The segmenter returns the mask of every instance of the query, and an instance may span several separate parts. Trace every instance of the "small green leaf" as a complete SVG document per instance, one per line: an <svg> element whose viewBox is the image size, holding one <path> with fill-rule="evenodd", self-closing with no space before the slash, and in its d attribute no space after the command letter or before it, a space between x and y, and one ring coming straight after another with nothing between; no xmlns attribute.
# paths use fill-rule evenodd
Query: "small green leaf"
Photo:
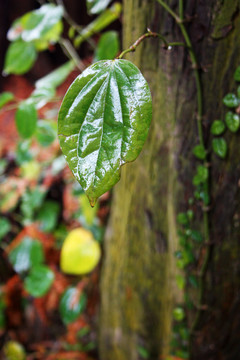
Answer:
<svg viewBox="0 0 240 360"><path fill-rule="evenodd" d="M234 74L234 80L236 81L240 81L240 66L238 66Z"/></svg>
<svg viewBox="0 0 240 360"><path fill-rule="evenodd" d="M20 207L20 209L24 219L24 224L25 224L33 219L35 211L40 208L44 200L46 193L43 189L38 186L31 190L26 190L22 196L22 199Z"/></svg>
<svg viewBox="0 0 240 360"><path fill-rule="evenodd" d="M142 346L138 346L137 349L138 353L142 359L149 359L150 355L148 350L144 347Z"/></svg>
<svg viewBox="0 0 240 360"><path fill-rule="evenodd" d="M14 95L10 92L4 92L0 94L0 109L6 104L14 99Z"/></svg>
<svg viewBox="0 0 240 360"><path fill-rule="evenodd" d="M187 216L190 221L193 220L194 216L194 212L192 210L188 210L187 212Z"/></svg>
<svg viewBox="0 0 240 360"><path fill-rule="evenodd" d="M196 277L197 276L191 275L189 275L188 280L191 285L195 288L199 287L198 286L198 281Z"/></svg>
<svg viewBox="0 0 240 360"><path fill-rule="evenodd" d="M0 217L0 240L9 232L11 228L9 220L3 217Z"/></svg>
<svg viewBox="0 0 240 360"><path fill-rule="evenodd" d="M66 94L60 109L58 121L58 130L60 145L71 170L85 191L93 207L98 197L107 191L120 180L120 168L123 164L135 160L139 154L147 137L152 115L152 104L150 91L146 81L136 66L126 60L114 60L112 61L101 61L94 64L84 71L73 83Z"/></svg>
<svg viewBox="0 0 240 360"><path fill-rule="evenodd" d="M103 34L100 38L95 52L94 58L94 62L102 60L110 60L114 59L116 55L119 51L119 40L118 33L115 31L108 31Z"/></svg>
<svg viewBox="0 0 240 360"><path fill-rule="evenodd" d="M101 12L106 9L106 8L111 1L112 0L87 0L87 10L89 14L97 14Z"/></svg>
<svg viewBox="0 0 240 360"><path fill-rule="evenodd" d="M227 107L232 108L237 107L239 105L239 101L238 97L234 94L232 93L227 94L223 99L223 102Z"/></svg>
<svg viewBox="0 0 240 360"><path fill-rule="evenodd" d="M79 47L82 42L86 40L94 34L99 32L105 28L109 25L119 17L121 13L122 7L120 3L116 2L110 7L112 8L107 9L103 12L92 22L81 31L80 35L77 36L74 41L74 45L75 47Z"/></svg>
<svg viewBox="0 0 240 360"><path fill-rule="evenodd" d="M212 142L213 151L221 158L225 158L227 153L227 144L224 138L215 138L217 139L213 139Z"/></svg>
<svg viewBox="0 0 240 360"><path fill-rule="evenodd" d="M57 133L56 124L53 122L48 121L44 120L39 120L37 124L36 136L37 140L43 147L47 147L52 144L52 143L56 138Z"/></svg>
<svg viewBox="0 0 240 360"><path fill-rule="evenodd" d="M51 232L56 226L59 213L60 209L58 203L54 201L48 200L43 205L38 214L37 219L40 223L40 229L46 232Z"/></svg>
<svg viewBox="0 0 240 360"><path fill-rule="evenodd" d="M177 221L178 223L183 225L187 225L189 221L188 217L186 213L179 213L177 216Z"/></svg>
<svg viewBox="0 0 240 360"><path fill-rule="evenodd" d="M181 321L183 320L185 316L185 312L184 312L183 308L180 307L176 307L173 311L173 318L177 321Z"/></svg>
<svg viewBox="0 0 240 360"><path fill-rule="evenodd" d="M15 115L16 125L18 132L22 137L26 139L31 137L35 131L37 123L37 112L35 106L32 104L27 103L27 101L23 101L25 102L21 102L17 110Z"/></svg>
<svg viewBox="0 0 240 360"><path fill-rule="evenodd" d="M184 276L180 275L177 275L176 278L176 282L179 289L183 290L185 286L186 282Z"/></svg>
<svg viewBox="0 0 240 360"><path fill-rule="evenodd" d="M25 42L20 40L10 44L7 51L5 60L4 71L5 74L16 74L18 75L26 73L32 66L34 64L37 54L34 44Z"/></svg>
<svg viewBox="0 0 240 360"><path fill-rule="evenodd" d="M212 123L211 128L211 133L214 135L221 135L225 130L225 125L223 121L219 120L216 120Z"/></svg>
<svg viewBox="0 0 240 360"><path fill-rule="evenodd" d="M21 242L21 243L14 248L10 253L9 255L9 259L14 269L17 273L21 273L28 270L34 265L34 266L43 262L44 258L43 250L42 245L39 241L31 239L30 237L25 237Z"/></svg>
<svg viewBox="0 0 240 360"><path fill-rule="evenodd" d="M74 62L73 61L69 61L64 64L58 68L42 78L37 81L35 85L37 89L43 88L44 89L48 89L52 88L55 89L64 82L68 75L74 70L75 66Z"/></svg>
<svg viewBox="0 0 240 360"><path fill-rule="evenodd" d="M201 233L199 231L195 230L191 230L191 235L190 235L193 240L199 243L201 243L203 241L203 237Z"/></svg>
<svg viewBox="0 0 240 360"><path fill-rule="evenodd" d="M209 173L208 168L202 165L199 165L197 168L197 173L194 177L193 180L193 184L196 186L200 185L200 184L205 182L208 178Z"/></svg>
<svg viewBox="0 0 240 360"><path fill-rule="evenodd" d="M44 265L37 265L33 267L24 281L24 286L27 292L31 295L35 297L41 297L45 295L47 293L51 286L54 280L55 276L52 270L48 267Z"/></svg>
<svg viewBox="0 0 240 360"><path fill-rule="evenodd" d="M206 157L206 152L205 148L201 145L196 145L193 149L193 154L199 159L204 160Z"/></svg>
<svg viewBox="0 0 240 360"><path fill-rule="evenodd" d="M231 132L237 132L240 126L240 120L239 115L230 111L228 112L227 113L225 119L227 126Z"/></svg>
<svg viewBox="0 0 240 360"><path fill-rule="evenodd" d="M60 301L59 309L62 320L65 324L68 324L76 320L79 316L85 309L86 308L87 298L85 294L78 289L74 287L69 287L64 293Z"/></svg>
<svg viewBox="0 0 240 360"><path fill-rule="evenodd" d="M30 141L28 140L24 140L26 141L20 141L17 146L16 155L16 162L18 165L22 165L24 162L28 162L32 160L33 158L33 157L29 150L30 150Z"/></svg>

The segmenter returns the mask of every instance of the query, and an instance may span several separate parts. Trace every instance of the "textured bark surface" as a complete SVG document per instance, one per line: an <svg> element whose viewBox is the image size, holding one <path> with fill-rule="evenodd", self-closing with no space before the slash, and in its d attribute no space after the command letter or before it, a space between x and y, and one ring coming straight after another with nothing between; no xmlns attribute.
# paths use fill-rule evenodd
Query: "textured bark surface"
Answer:
<svg viewBox="0 0 240 360"><path fill-rule="evenodd" d="M196 164L191 153L193 146L197 144L196 117L196 94L195 83L187 52L179 47L169 51L163 50L159 41L155 39L144 41L134 54L128 56L141 70L149 83L153 98L153 119L149 136L142 153L136 162L123 167L121 181L115 188L113 197L112 210L105 241L105 256L102 273L101 289L100 334L100 355L102 360L132 360L141 359L137 348L142 345L148 349L151 360L158 359L168 355L171 335L173 305L182 302L183 294L176 288L175 277L177 271L175 263L174 252L178 247L176 220L177 211L186 209L188 198L192 196L192 178ZM240 345L238 337L240 320L237 309L239 305L239 229L240 209L238 180L240 175L240 153L238 149L239 135L226 134L229 147L229 155L226 161L220 161L213 155L211 161L213 173L211 182L212 196L210 217L211 221L211 257L205 282L204 301L208 307L207 311L202 312L198 328L192 340L192 359L215 360L219 359L230 360L237 359ZM223 96L234 89L233 73L238 64L240 52L238 35L240 30L240 19L237 6L235 1L195 1L187 0L185 4L185 13L190 16L198 15L187 26L193 42L200 64L204 70L201 74L204 90L204 127L208 133L209 124L227 112L222 103ZM124 0L124 48L126 48L145 32L147 27L164 35L171 41L182 40L179 30L170 16L153 0ZM196 226L201 230L201 213L197 207ZM211 144L211 136L206 136L207 143ZM189 313L190 323L194 314ZM177 2L172 2L173 9Z"/></svg>

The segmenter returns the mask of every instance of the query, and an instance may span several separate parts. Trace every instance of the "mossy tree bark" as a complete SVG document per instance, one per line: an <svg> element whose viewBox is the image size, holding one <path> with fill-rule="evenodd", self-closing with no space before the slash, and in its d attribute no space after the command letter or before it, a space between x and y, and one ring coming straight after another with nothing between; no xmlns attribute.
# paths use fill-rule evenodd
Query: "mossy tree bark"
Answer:
<svg viewBox="0 0 240 360"><path fill-rule="evenodd" d="M128 56L141 70L149 83L153 97L153 119L149 136L142 153L136 162L123 167L121 180L114 190L111 214L105 241L105 250L101 284L100 332L100 355L102 360L140 360L139 347L143 346L148 350L151 360L163 358L169 354L172 331L172 311L174 306L183 301L183 294L176 287L175 277L178 272L174 253L179 247L177 234L176 213L187 208L188 199L193 196L192 179L197 163L192 154L192 147L198 143L196 120L196 87L188 52L182 48L175 48L171 51L164 50L159 40L149 39L140 45L135 53ZM211 255L204 283L204 305L197 328L191 339L191 359L219 359L230 360L237 359L240 345L237 333L240 327L239 302L239 277L240 263L238 256L240 248L239 239L240 206L238 181L240 174L239 134L225 136L229 146L228 158L223 161L212 155L210 161L211 175L210 237ZM203 124L206 142L210 150L211 138L208 128L213 120L223 118L226 111L222 103L223 96L234 89L233 72L239 64L240 46L239 36L240 28L238 1L226 1L210 0L206 2L185 0L185 13L190 20L187 26L200 67L204 99L204 113ZM183 40L178 25L155 0L124 0L124 48L128 47L149 28L166 36L169 41ZM194 205L196 215L195 226L202 231L202 213L200 205ZM195 310L188 314L190 326L194 316ZM177 11L176 1L170 5Z"/></svg>

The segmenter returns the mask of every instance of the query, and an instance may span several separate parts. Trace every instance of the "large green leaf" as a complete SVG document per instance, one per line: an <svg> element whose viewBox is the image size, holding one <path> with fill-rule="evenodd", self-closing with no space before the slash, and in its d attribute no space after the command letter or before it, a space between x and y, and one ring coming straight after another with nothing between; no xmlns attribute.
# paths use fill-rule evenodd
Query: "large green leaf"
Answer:
<svg viewBox="0 0 240 360"><path fill-rule="evenodd" d="M24 286L26 290L27 290L29 294L35 297L39 297L43 296L47 293L51 286L54 280L55 276L53 271L48 267L44 265L35 265L31 270L27 277L25 278L24 282Z"/></svg>
<svg viewBox="0 0 240 360"><path fill-rule="evenodd" d="M80 290L74 287L69 287L64 293L62 297L61 298L59 307L60 313L62 319L65 324L68 324L76 320L79 316L84 310L86 306L87 300L85 293L80 292Z"/></svg>
<svg viewBox="0 0 240 360"><path fill-rule="evenodd" d="M127 60L114 60L112 61L100 61L89 67L73 82L64 98L59 114L58 125L58 131L61 147L71 170L85 191L93 207L98 197L107 191L120 180L120 166L136 159L142 148L147 136L152 116L152 104L150 91L147 83L137 67Z"/></svg>
<svg viewBox="0 0 240 360"><path fill-rule="evenodd" d="M90 14L97 14L104 10L108 5L111 1L112 0L87 0L87 9Z"/></svg>
<svg viewBox="0 0 240 360"><path fill-rule="evenodd" d="M19 75L24 73L28 71L32 66L36 58L37 54L35 47L33 43L27 43L21 40L18 40L11 44L8 48L6 55L4 67L4 73L7 74L11 74L11 73Z"/></svg>
<svg viewBox="0 0 240 360"><path fill-rule="evenodd" d="M27 101L23 101L25 102L20 103L15 115L16 125L18 131L20 135L24 138L28 138L32 136L35 131L37 122L37 112L35 107L34 104L28 103Z"/></svg>

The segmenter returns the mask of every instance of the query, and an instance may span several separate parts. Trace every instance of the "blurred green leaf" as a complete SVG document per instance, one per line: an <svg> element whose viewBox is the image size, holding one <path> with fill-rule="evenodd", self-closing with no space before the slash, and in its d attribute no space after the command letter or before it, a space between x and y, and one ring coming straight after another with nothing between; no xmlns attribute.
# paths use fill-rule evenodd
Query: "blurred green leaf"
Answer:
<svg viewBox="0 0 240 360"><path fill-rule="evenodd" d="M38 214L37 219L40 223L40 229L46 232L50 232L53 231L56 226L59 213L60 209L59 204L54 201L49 200L45 201Z"/></svg>
<svg viewBox="0 0 240 360"><path fill-rule="evenodd" d="M18 245L10 252L9 257L10 262L17 273L21 273L26 271L33 267L34 266L43 262L44 261L44 257L42 245L40 242L29 237L25 237L20 243L19 245Z"/></svg>
<svg viewBox="0 0 240 360"><path fill-rule="evenodd" d="M22 199L20 207L20 209L24 219L24 223L26 223L26 220L32 220L34 216L35 211L40 208L44 200L44 198L46 194L45 190L44 192L40 187L36 187L33 189L25 191L23 195L22 194Z"/></svg>
<svg viewBox="0 0 240 360"><path fill-rule="evenodd" d="M45 295L47 293L51 286L54 280L55 276L52 270L48 267L44 265L37 265L33 267L24 281L24 286L27 292L34 297L41 297Z"/></svg>
<svg viewBox="0 0 240 360"><path fill-rule="evenodd" d="M35 105L37 109L39 109L45 105L53 98L55 94L55 90L51 87L42 87L40 88L36 88L31 94L29 98L25 101L27 104L31 104Z"/></svg>
<svg viewBox="0 0 240 360"><path fill-rule="evenodd" d="M97 14L101 12L106 9L106 8L111 1L112 0L87 0L87 10L89 14Z"/></svg>
<svg viewBox="0 0 240 360"><path fill-rule="evenodd" d="M228 129L232 132L237 132L239 130L240 124L240 120L239 115L230 111L228 112L227 113L225 119Z"/></svg>
<svg viewBox="0 0 240 360"><path fill-rule="evenodd" d="M177 221L178 223L183 225L187 225L189 221L188 217L186 213L179 213L177 216Z"/></svg>
<svg viewBox="0 0 240 360"><path fill-rule="evenodd" d="M227 144L224 138L215 138L217 139L213 139L212 142L213 151L221 158L225 158L227 153Z"/></svg>
<svg viewBox="0 0 240 360"><path fill-rule="evenodd" d="M44 4L39 9L30 12L24 15L24 19L23 17L21 23L23 30L21 36L24 41L29 42L40 39L45 39L43 38L49 39L49 33L62 17L63 15L63 10L62 6L57 6L53 4Z"/></svg>
<svg viewBox="0 0 240 360"><path fill-rule="evenodd" d="M186 282L184 276L180 275L177 275L176 278L176 282L179 289L183 290L185 286Z"/></svg>
<svg viewBox="0 0 240 360"><path fill-rule="evenodd" d="M112 8L107 9L103 12L92 22L81 31L80 35L79 35L75 38L74 43L75 47L79 47L83 41L84 41L90 37L94 34L99 32L105 28L119 17L121 13L122 7L120 3L116 2L110 7Z"/></svg>
<svg viewBox="0 0 240 360"><path fill-rule="evenodd" d="M184 312L183 308L180 307L176 307L173 311L173 318L177 321L181 321L183 320L185 316L185 312Z"/></svg>
<svg viewBox="0 0 240 360"><path fill-rule="evenodd" d="M191 230L191 235L190 235L193 240L199 243L201 243L203 241L203 237L201 233L199 231L195 230Z"/></svg>
<svg viewBox="0 0 240 360"><path fill-rule="evenodd" d="M237 107L239 105L239 101L238 97L234 94L232 93L227 94L223 99L223 102L227 107L232 108Z"/></svg>
<svg viewBox="0 0 240 360"><path fill-rule="evenodd" d="M37 124L36 136L37 140L41 146L46 147L47 147L52 144L52 142L56 139L57 133L57 127L55 122L52 122L44 120L39 120Z"/></svg>
<svg viewBox="0 0 240 360"><path fill-rule="evenodd" d="M225 128L225 123L224 125L223 121L219 120L216 120L212 123L211 128L211 133L214 135L220 135L224 132Z"/></svg>
<svg viewBox="0 0 240 360"><path fill-rule="evenodd" d="M39 89L41 88L46 89L52 88L55 89L64 82L68 75L74 70L75 66L74 62L73 61L69 61L64 64L55 70L51 72L47 75L38 80L35 84L36 88Z"/></svg>
<svg viewBox="0 0 240 360"><path fill-rule="evenodd" d="M111 60L115 58L115 57L119 51L119 46L120 48L118 34L116 31L108 31L101 35L97 47L95 51L94 60L94 62L102 60Z"/></svg>
<svg viewBox="0 0 240 360"><path fill-rule="evenodd" d="M35 107L33 104L29 104L25 101L21 102L17 110L15 115L16 125L18 132L23 138L30 138L34 133L36 128L37 122L37 112Z"/></svg>
<svg viewBox="0 0 240 360"><path fill-rule="evenodd" d="M234 80L236 81L240 81L240 66L238 66L234 74Z"/></svg>
<svg viewBox="0 0 240 360"><path fill-rule="evenodd" d="M205 182L208 178L209 173L208 168L202 165L199 165L197 168L197 173L193 178L193 185L197 186L200 185L200 184Z"/></svg>
<svg viewBox="0 0 240 360"><path fill-rule="evenodd" d="M79 316L85 309L86 308L87 298L85 294L78 289L74 287L69 287L64 293L60 301L59 309L62 320L65 324L68 324L76 320Z"/></svg>
<svg viewBox="0 0 240 360"><path fill-rule="evenodd" d="M0 159L0 175L2 175L5 171L8 165L8 163L6 159Z"/></svg>
<svg viewBox="0 0 240 360"><path fill-rule="evenodd" d="M7 50L4 67L4 73L7 74L16 74L18 75L26 73L32 66L34 64L37 54L34 44L30 43L27 43L21 40L18 40L17 42L11 43Z"/></svg>
<svg viewBox="0 0 240 360"><path fill-rule="evenodd" d="M138 346L137 349L138 353L142 359L149 359L150 357L150 355L148 351L145 347L141 346Z"/></svg>
<svg viewBox="0 0 240 360"><path fill-rule="evenodd" d="M8 219L3 217L0 217L0 240L9 232L11 228L10 223Z"/></svg>
<svg viewBox="0 0 240 360"><path fill-rule="evenodd" d="M32 160L33 157L30 151L30 141L28 140L24 140L26 141L20 141L17 146L16 153L16 161L18 165L22 165L24 162L28 162L28 161Z"/></svg>
<svg viewBox="0 0 240 360"><path fill-rule="evenodd" d="M14 97L13 93L9 92L4 92L0 94L0 109L6 104L12 100L14 99Z"/></svg>
<svg viewBox="0 0 240 360"><path fill-rule="evenodd" d="M199 159L204 160L206 157L206 152L203 146L201 145L196 145L193 149L193 154Z"/></svg>

